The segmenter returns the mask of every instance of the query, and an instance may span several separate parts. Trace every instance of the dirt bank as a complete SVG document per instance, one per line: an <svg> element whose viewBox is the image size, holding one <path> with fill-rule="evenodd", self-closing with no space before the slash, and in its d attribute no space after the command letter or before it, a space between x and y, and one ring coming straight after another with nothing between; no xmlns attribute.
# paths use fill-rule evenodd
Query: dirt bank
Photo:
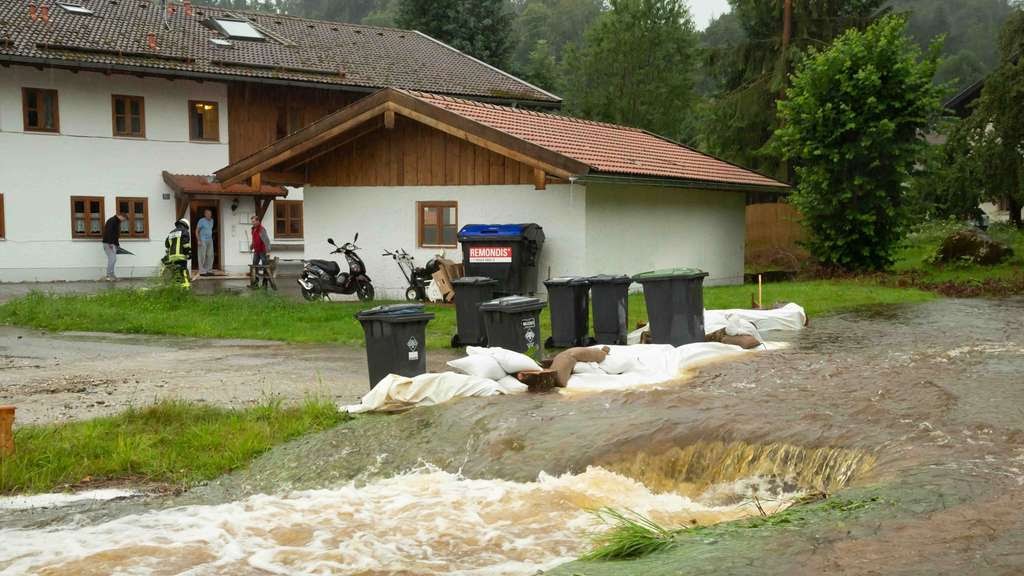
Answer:
<svg viewBox="0 0 1024 576"><path fill-rule="evenodd" d="M351 404L368 391L368 376L364 349L329 345L294 345L263 341L213 340L148 336L76 333L56 334L11 327L0 327L0 403L18 406L16 425L83 419L116 413L132 406L145 405L162 398L176 398L206 402L226 407L251 405L271 396L294 402L313 393ZM431 369L439 369L455 352L432 351L427 358Z"/></svg>

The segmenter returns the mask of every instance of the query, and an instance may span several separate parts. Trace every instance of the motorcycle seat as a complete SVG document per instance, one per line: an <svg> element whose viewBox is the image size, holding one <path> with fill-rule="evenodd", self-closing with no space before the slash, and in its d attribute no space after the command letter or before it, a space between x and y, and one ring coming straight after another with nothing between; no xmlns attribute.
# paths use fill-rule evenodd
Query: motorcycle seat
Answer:
<svg viewBox="0 0 1024 576"><path fill-rule="evenodd" d="M331 276L338 276L340 272L340 268L339 264L333 261L325 260L309 260L310 264L319 268Z"/></svg>

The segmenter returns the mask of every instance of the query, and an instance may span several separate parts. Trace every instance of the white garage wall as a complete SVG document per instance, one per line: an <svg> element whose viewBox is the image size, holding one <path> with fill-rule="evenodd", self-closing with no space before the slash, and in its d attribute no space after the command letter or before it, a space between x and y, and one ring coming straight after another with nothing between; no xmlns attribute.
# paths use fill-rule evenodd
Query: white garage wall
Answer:
<svg viewBox="0 0 1024 576"><path fill-rule="evenodd" d="M707 191L662 187L587 183L586 268L592 273L633 274L656 269L676 267L695 267L710 273L705 285L742 283L744 268L745 222L745 194L737 192Z"/></svg>
<svg viewBox="0 0 1024 576"><path fill-rule="evenodd" d="M416 201L457 201L459 205L459 228L467 224L537 223L544 228L547 239L541 256L538 285L544 277L585 273L585 221L586 189L578 185L553 185L544 190L535 190L533 186L506 186L371 187L306 187L304 205L305 253L307 258L329 258L330 247L325 240L331 236L340 244L360 232L361 255L380 298L402 298L407 286L396 264L391 259L380 256L384 249L404 248L415 256L418 265L423 266L439 250L416 248L417 220ZM448 257L457 262L462 261L461 248L448 251Z"/></svg>

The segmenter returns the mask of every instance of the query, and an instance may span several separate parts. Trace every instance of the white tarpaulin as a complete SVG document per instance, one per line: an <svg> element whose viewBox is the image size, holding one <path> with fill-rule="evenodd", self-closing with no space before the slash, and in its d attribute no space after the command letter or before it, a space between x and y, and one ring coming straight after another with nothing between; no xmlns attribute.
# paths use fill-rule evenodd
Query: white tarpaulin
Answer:
<svg viewBox="0 0 1024 576"><path fill-rule="evenodd" d="M799 331L806 325L807 318L804 308L794 303L790 303L776 309L755 310L751 309L705 310L704 315L705 333L710 334L724 328L727 334L732 336L743 335L750 335L762 342L766 341L762 333L776 331ZM646 326L629 334L628 344L640 344L642 333L650 328Z"/></svg>
<svg viewBox="0 0 1024 576"><path fill-rule="evenodd" d="M527 387L512 376L519 371L541 369L538 364L524 355L498 348L481 348L469 347L467 358L449 362L451 367L472 373L464 374L453 372L421 375L413 378L390 375L377 384L358 404L344 408L351 413L404 410L411 407L439 404L458 397L492 396L527 392ZM676 348L665 345L611 346L609 356L602 363L577 363L564 392L594 392L649 387L679 378L701 364L745 353L741 347L717 343L695 343Z"/></svg>

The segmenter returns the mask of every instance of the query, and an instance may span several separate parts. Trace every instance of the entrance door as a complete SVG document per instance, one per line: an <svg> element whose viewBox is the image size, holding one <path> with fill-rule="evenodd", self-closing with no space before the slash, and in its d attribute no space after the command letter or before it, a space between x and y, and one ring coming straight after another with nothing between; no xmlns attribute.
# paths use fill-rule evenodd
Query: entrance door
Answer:
<svg viewBox="0 0 1024 576"><path fill-rule="evenodd" d="M220 201L207 199L193 200L190 204L190 217L193 247L192 264L194 270L198 270L198 240L196 228L199 219L203 217L205 210L211 210L214 221L213 243L214 247L214 270L223 270L222 263L222 231L224 224L220 218Z"/></svg>

